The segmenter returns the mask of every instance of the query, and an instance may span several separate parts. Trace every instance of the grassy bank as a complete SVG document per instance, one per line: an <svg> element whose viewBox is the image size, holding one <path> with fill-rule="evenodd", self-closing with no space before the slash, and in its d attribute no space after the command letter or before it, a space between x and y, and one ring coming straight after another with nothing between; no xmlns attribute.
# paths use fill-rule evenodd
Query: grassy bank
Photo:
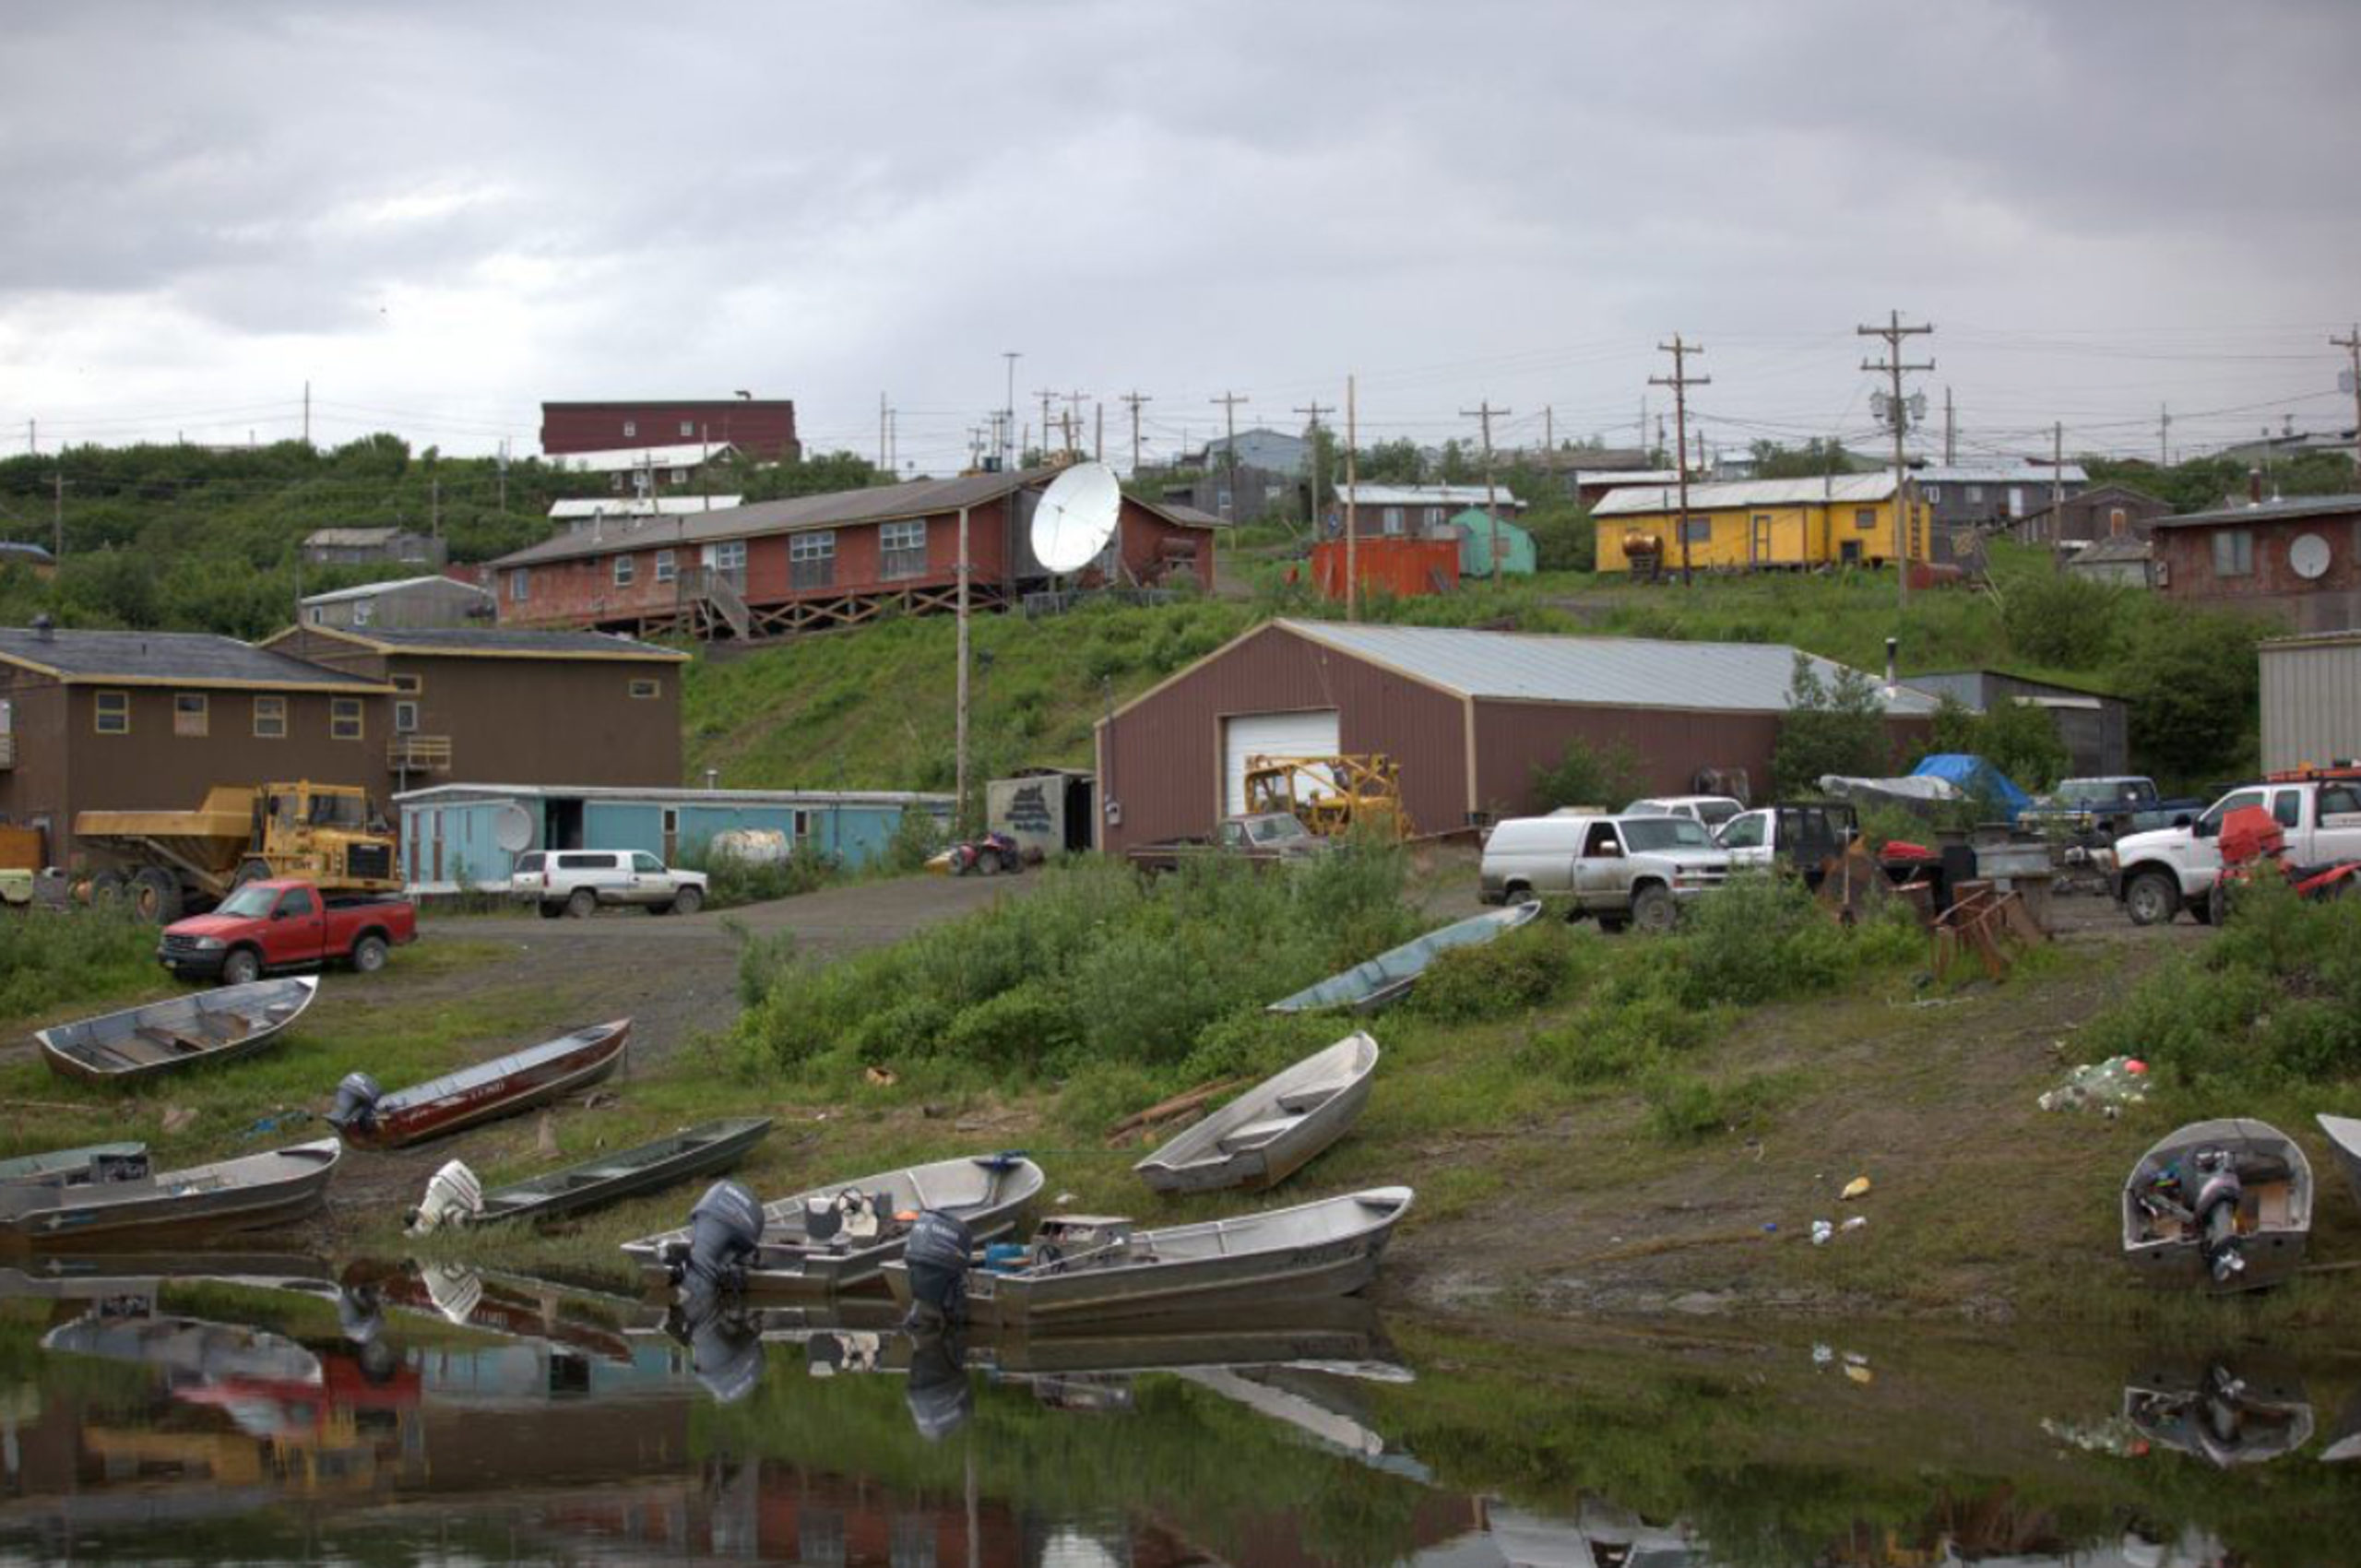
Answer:
<svg viewBox="0 0 2361 1568"><path fill-rule="evenodd" d="M89 909L25 911L0 909L0 1019L43 1020L64 1009L96 1000L136 1000L146 993L165 994L172 985L156 961L157 929L125 911Z"/></svg>

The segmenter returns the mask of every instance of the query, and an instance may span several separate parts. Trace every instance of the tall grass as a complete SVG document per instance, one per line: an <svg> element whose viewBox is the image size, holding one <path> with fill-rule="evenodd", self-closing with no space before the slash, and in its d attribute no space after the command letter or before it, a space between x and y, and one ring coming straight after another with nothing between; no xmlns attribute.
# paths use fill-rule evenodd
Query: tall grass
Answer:
<svg viewBox="0 0 2361 1568"><path fill-rule="evenodd" d="M120 910L77 909L66 910L0 910L0 1018L24 1018L62 1005L91 999L113 999L156 988L167 980L156 959L158 928Z"/></svg>

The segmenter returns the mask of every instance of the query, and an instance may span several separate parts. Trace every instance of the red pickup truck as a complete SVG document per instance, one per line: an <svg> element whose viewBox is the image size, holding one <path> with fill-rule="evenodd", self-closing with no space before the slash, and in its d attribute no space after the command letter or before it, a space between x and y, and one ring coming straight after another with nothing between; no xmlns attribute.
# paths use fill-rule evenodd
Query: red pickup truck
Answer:
<svg viewBox="0 0 2361 1568"><path fill-rule="evenodd" d="M393 946L416 940L416 908L406 899L372 896L326 896L311 882L296 879L255 880L237 888L210 913L178 921L164 931L157 956L176 976L242 984L257 979L267 970L313 966L345 959L362 973L383 968Z"/></svg>

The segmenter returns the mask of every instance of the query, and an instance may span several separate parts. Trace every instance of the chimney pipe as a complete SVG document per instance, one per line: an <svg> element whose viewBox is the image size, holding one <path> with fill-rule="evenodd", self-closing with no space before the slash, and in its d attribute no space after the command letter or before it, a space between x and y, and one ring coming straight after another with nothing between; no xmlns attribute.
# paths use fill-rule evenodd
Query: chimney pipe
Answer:
<svg viewBox="0 0 2361 1568"><path fill-rule="evenodd" d="M44 643L53 642L53 623L52 617L45 612L36 615L31 622L31 627L37 641Z"/></svg>
<svg viewBox="0 0 2361 1568"><path fill-rule="evenodd" d="M2260 467L2250 467L2248 478L2248 505L2258 505L2261 503L2263 492L2263 475Z"/></svg>
<svg viewBox="0 0 2361 1568"><path fill-rule="evenodd" d="M1890 636L1886 640L1885 684L1890 689L1897 685L1898 638Z"/></svg>

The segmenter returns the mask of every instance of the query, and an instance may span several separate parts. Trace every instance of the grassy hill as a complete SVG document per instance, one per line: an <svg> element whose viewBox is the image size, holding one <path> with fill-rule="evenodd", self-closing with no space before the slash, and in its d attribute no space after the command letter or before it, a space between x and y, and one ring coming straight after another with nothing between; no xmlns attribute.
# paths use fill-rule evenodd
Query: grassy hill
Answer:
<svg viewBox="0 0 2361 1568"><path fill-rule="evenodd" d="M2189 613L2150 598L2059 578L2040 551L1996 546L1990 588L1921 591L1901 611L1890 574L1701 578L1691 589L1571 573L1547 573L1498 589L1480 583L1453 595L1370 604L1369 618L1406 624L1510 627L1524 631L1790 644L1873 671L1882 668L1886 637L1899 637L1903 671L1992 667L2118 693L2135 701L2134 748L2149 769L2172 778L2216 778L2243 766L2253 745L2256 623ZM952 783L955 627L949 618L913 618L696 662L687 680L684 718L691 779L718 767L724 787L948 789ZM979 779L1025 765L1089 765L1093 720L1258 622L1275 615L1336 617L1341 612L1285 582L1285 562L1266 558L1244 563L1247 596L1146 607L1097 603L1055 617L986 616L974 622L973 748Z"/></svg>

